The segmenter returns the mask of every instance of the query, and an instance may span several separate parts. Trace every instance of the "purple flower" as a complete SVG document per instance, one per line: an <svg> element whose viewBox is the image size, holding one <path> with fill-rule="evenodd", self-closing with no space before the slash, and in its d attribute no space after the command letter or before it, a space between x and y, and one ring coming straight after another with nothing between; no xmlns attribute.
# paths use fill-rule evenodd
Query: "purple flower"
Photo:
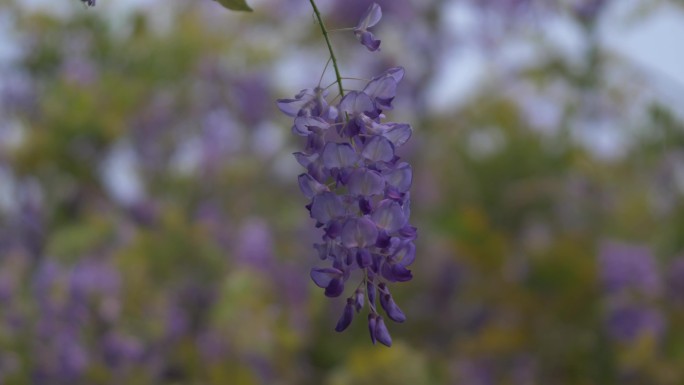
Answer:
<svg viewBox="0 0 684 385"><path fill-rule="evenodd" d="M271 233L266 222L260 219L253 218L244 223L239 232L239 240L235 253L238 260L264 270L268 270L271 266L274 258L273 253L273 243Z"/></svg>
<svg viewBox="0 0 684 385"><path fill-rule="evenodd" d="M310 275L315 284L320 287L326 289L325 294L330 297L336 297L340 295L344 288L345 275L342 270L335 268L315 268L311 270Z"/></svg>
<svg viewBox="0 0 684 385"><path fill-rule="evenodd" d="M354 33L358 40L370 51L378 51L381 41L376 39L375 36L367 29L376 25L380 20L382 16L382 12L380 6L376 3L372 3L354 29Z"/></svg>
<svg viewBox="0 0 684 385"><path fill-rule="evenodd" d="M382 316L377 316L375 323L374 332L373 330L374 337L377 341L387 346L387 347L391 347L392 343L392 340L388 330L385 324Z"/></svg>
<svg viewBox="0 0 684 385"><path fill-rule="evenodd" d="M389 318L396 322L401 323L405 321L406 317L402 310L397 306L392 297L388 289L384 283L380 283L379 286L381 293L380 298L380 302L382 307L386 312Z"/></svg>
<svg viewBox="0 0 684 385"><path fill-rule="evenodd" d="M633 304L621 305L609 311L606 323L608 331L611 337L618 342L627 343L631 342L646 334L655 337L661 336L664 330L665 324L662 314L656 310L648 307Z"/></svg>
<svg viewBox="0 0 684 385"><path fill-rule="evenodd" d="M668 297L680 304L684 304L684 299L682 295L684 292L684 255L674 259L669 265L668 271L666 279L667 285L667 291Z"/></svg>
<svg viewBox="0 0 684 385"><path fill-rule="evenodd" d="M404 68L394 67L371 79L363 89L348 91L336 105L327 100L327 93L319 87L303 90L291 99L278 99L278 106L282 112L293 118L292 133L304 139L303 150L294 154L297 161L306 171L297 177L303 196L310 200L306 207L317 228L322 230L322 242L314 245L319 258L329 265L311 268L311 278L316 285L325 289L325 296L336 297L344 293L346 282L354 275L361 280L349 298L335 328L340 333L352 323L354 310L359 313L367 301L369 305L369 330L372 343L378 342L391 347L391 337L376 304L376 296L388 318L396 322L404 322L407 318L392 297L387 286L387 282L404 282L412 279L412 272L407 268L415 259L416 228L409 224L410 208L410 189L413 179L411 166L398 157L395 151L410 139L413 130L409 124L382 121L385 117L382 111L391 109L398 85L404 76ZM355 35L371 51L377 50L380 43L368 30L380 20L382 14L379 5L373 3L354 30Z"/></svg>
<svg viewBox="0 0 684 385"><path fill-rule="evenodd" d="M367 298L372 316L369 320L372 339L389 346L391 342L386 326L376 307L375 298L379 295L380 303L388 318L396 322L404 322L406 317L389 293L387 282L404 282L412 279L412 274L408 267L415 259L416 228L409 224L410 208L410 189L413 179L411 165L400 160L395 151L410 139L412 131L410 124L382 122L384 109L390 108L396 93L397 83L404 77L404 69L395 67L372 79L362 91L351 91L336 105L330 105L325 98L325 93L315 89L302 91L294 99L279 99L279 108L293 119L292 133L307 139L304 151L293 154L306 171L297 177L301 191L311 201L306 206L317 227L323 230L322 242L315 245L319 258L333 264L328 267L316 267L311 270L311 278L318 287L325 288L325 296L334 297L342 295L347 281L356 270L361 279L359 287L347 300L347 305L336 327L340 332L351 324L353 310L361 311Z"/></svg>
<svg viewBox="0 0 684 385"><path fill-rule="evenodd" d="M102 351L104 360L109 368L120 368L126 365L134 363L143 358L144 348L141 342L131 336L123 335L115 332L111 332L103 337L102 346Z"/></svg>
<svg viewBox="0 0 684 385"><path fill-rule="evenodd" d="M374 345L375 345L377 338L376 340L375 328L376 330L377 318L378 316L374 313L370 313L368 316L368 326L371 340Z"/></svg>
<svg viewBox="0 0 684 385"><path fill-rule="evenodd" d="M607 294L612 295L623 294L627 292L633 292L653 297L660 293L662 284L660 275L654 257L649 248L621 243L611 242L602 245L599 255L599 272L601 281Z"/></svg>
<svg viewBox="0 0 684 385"><path fill-rule="evenodd" d="M342 332L350 325L353 318L354 312L354 306L355 302L353 299L349 298L345 307L343 313L336 326L335 330L338 332Z"/></svg>

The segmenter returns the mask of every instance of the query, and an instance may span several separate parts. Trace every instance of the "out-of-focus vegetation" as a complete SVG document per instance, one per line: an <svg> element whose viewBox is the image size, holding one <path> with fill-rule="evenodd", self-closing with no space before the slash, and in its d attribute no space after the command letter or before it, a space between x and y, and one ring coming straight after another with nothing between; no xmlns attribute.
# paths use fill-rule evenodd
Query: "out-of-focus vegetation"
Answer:
<svg viewBox="0 0 684 385"><path fill-rule="evenodd" d="M261 1L250 15L231 14L212 2L148 2L133 10L117 10L102 1L92 10L65 0L66 16L7 2L0 5L0 18L11 32L0 41L15 54L0 66L0 384L469 384L679 385L684 379L684 127L672 105L664 103L648 74L605 49L595 33L614 1L550 2L543 7L533 1L462 2L462 10L482 24L467 35L454 33L445 15L454 2L382 1L385 16L376 33L383 41L382 55L372 55L343 32L333 36L344 73L365 78L398 63L408 68L392 119L410 121L416 131L404 155L414 164L413 221L420 230L413 282L392 289L409 320L389 326L396 344L390 349L371 345L365 323L356 321L343 335L332 331L342 304L324 298L307 276L317 257L311 245L317 238L296 184L299 168L290 155L296 148L286 118L280 116L273 101L315 85L327 57L306 1ZM468 98L445 110L435 110L431 86L440 82L446 57L455 47L474 47L489 60L487 77ZM365 1L337 1L321 5L331 28L352 26L368 5ZM547 40L545 19L569 22L582 42L580 52L564 53ZM511 44L523 44L534 53L534 61L510 62L503 53Z"/></svg>

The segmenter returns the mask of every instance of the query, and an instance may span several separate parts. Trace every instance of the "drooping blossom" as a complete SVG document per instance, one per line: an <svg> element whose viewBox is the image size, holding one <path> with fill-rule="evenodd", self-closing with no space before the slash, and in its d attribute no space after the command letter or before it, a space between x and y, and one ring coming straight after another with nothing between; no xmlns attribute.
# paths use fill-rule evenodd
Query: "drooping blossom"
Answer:
<svg viewBox="0 0 684 385"><path fill-rule="evenodd" d="M645 335L657 338L663 334L666 326L663 315L657 307L653 300L661 294L663 281L654 256L648 247L614 242L609 242L602 246L599 255L599 275L606 304L605 325L609 336L615 341L621 343L630 343Z"/></svg>
<svg viewBox="0 0 684 385"><path fill-rule="evenodd" d="M660 293L662 286L661 278L653 255L647 247L615 242L609 242L602 245L599 254L599 271L601 282L606 293L611 295L627 292L634 292L646 296L655 296Z"/></svg>
<svg viewBox="0 0 684 385"><path fill-rule="evenodd" d="M387 283L408 281L413 277L408 267L415 260L415 246L413 242L417 235L416 229L409 224L412 169L396 155L396 149L408 141L412 132L410 125L403 123L382 122L383 110L391 109L398 82L404 77L404 69L396 66L373 78L361 91L349 91L336 106L328 104L325 92L317 88L302 91L294 99L282 99L277 102L284 113L294 118L292 129L293 134L306 138L304 151L295 153L296 160L307 170L298 177L301 191L310 201L306 207L319 228L323 230L322 242L314 245L321 260L330 261L330 266L313 268L310 275L316 285L325 289L325 296L336 297L344 294L347 281L356 271L362 280L357 289L349 298L335 330L342 331L350 325L355 311L359 312L367 300L370 308L369 329L372 340L391 346L391 340L383 319L378 313L375 301L377 297L388 318L396 322L402 322L407 318L391 296Z"/></svg>
<svg viewBox="0 0 684 385"><path fill-rule="evenodd" d="M376 51L379 49L381 41L375 38L372 32L368 31L368 29L376 25L380 20L382 16L382 12L380 7L377 3L373 3L366 11L354 29L354 33L358 40L370 51Z"/></svg>
<svg viewBox="0 0 684 385"><path fill-rule="evenodd" d="M665 322L663 315L657 310L651 307L635 303L616 306L610 310L606 319L607 330L610 336L616 341L624 343L632 342L645 335L657 338L664 332Z"/></svg>

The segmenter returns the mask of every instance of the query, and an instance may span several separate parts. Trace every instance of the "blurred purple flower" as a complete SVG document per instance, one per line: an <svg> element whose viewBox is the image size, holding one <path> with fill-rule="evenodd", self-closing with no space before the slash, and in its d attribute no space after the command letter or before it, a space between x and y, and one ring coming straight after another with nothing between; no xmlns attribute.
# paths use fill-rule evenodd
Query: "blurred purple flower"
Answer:
<svg viewBox="0 0 684 385"><path fill-rule="evenodd" d="M102 350L103 358L108 367L114 369L120 369L126 366L137 362L143 357L144 349L142 343L133 337L114 332L111 332L103 337L102 344Z"/></svg>
<svg viewBox="0 0 684 385"><path fill-rule="evenodd" d="M654 256L648 247L639 246L614 242L608 242L601 246L599 254L599 274L603 287L607 294L618 294L628 292L634 292L652 297L660 294L662 284L661 279Z"/></svg>
<svg viewBox="0 0 684 385"><path fill-rule="evenodd" d="M131 204L126 208L132 220L138 225L144 227L150 227L156 224L160 215L160 211L156 203L152 200L140 200Z"/></svg>
<svg viewBox="0 0 684 385"><path fill-rule="evenodd" d="M273 246L273 242L270 230L267 223L263 220L258 218L250 218L242 226L239 232L236 254L238 261L263 269L269 269L274 260Z"/></svg>
<svg viewBox="0 0 684 385"><path fill-rule="evenodd" d="M62 75L67 82L82 86L86 86L93 83L97 78L97 68L92 62L79 55L68 56L62 66Z"/></svg>
<svg viewBox="0 0 684 385"><path fill-rule="evenodd" d="M219 170L225 163L226 158L238 152L244 141L244 134L238 124L227 109L223 108L219 108L208 112L204 118L200 138L202 151L201 153L203 170L211 174Z"/></svg>
<svg viewBox="0 0 684 385"><path fill-rule="evenodd" d="M208 330L198 335L196 339L196 343L203 359L211 363L217 363L222 361L228 352L228 348L223 340L225 336L213 330Z"/></svg>
<svg viewBox="0 0 684 385"><path fill-rule="evenodd" d="M625 343L631 342L643 335L649 335L656 338L662 336L665 326L665 321L662 314L657 310L640 305L634 304L619 305L609 311L606 324L610 336L617 341Z"/></svg>
<svg viewBox="0 0 684 385"><path fill-rule="evenodd" d="M16 220L18 222L15 228L18 233L22 245L36 261L42 254L45 242L44 215L41 205L39 187L33 184L29 184L21 187L22 196L19 203L19 209Z"/></svg>
<svg viewBox="0 0 684 385"><path fill-rule="evenodd" d="M184 335L191 329L191 322L190 318L186 312L181 306L174 304L167 309L165 319L165 331L166 337L172 339L172 340Z"/></svg>
<svg viewBox="0 0 684 385"><path fill-rule="evenodd" d="M16 284L13 278L9 275L0 270L0 305L4 307L8 307L9 302L13 296L15 290Z"/></svg>
<svg viewBox="0 0 684 385"><path fill-rule="evenodd" d="M609 2L609 0L576 0L575 4L573 5L573 9L575 13L581 20L589 22L594 21L601 13L605 9Z"/></svg>
<svg viewBox="0 0 684 385"><path fill-rule="evenodd" d="M30 115L38 112L38 92L32 78L27 74L19 72L15 73L9 73L5 74L0 90L0 105L3 111L20 113Z"/></svg>
<svg viewBox="0 0 684 385"><path fill-rule="evenodd" d="M495 385L494 369L488 361L483 359L467 359L458 363L456 367L458 382L461 383L471 385Z"/></svg>
<svg viewBox="0 0 684 385"><path fill-rule="evenodd" d="M231 89L233 93L233 97L236 101L239 108L238 113L246 125L253 126L265 120L269 117L271 98L266 76L263 74L256 73L256 74L247 75L236 79Z"/></svg>
<svg viewBox="0 0 684 385"><path fill-rule="evenodd" d="M667 294L669 298L681 305L684 305L684 256L680 256L670 261L667 271L666 281L667 289Z"/></svg>
<svg viewBox="0 0 684 385"><path fill-rule="evenodd" d="M53 285L63 276L63 272L57 263L51 260L43 260L37 267L33 277L33 282L34 296L41 300L45 301L50 298L50 295L53 289Z"/></svg>
<svg viewBox="0 0 684 385"><path fill-rule="evenodd" d="M90 259L85 259L76 265L71 273L70 286L70 294L74 299L81 300L94 296L117 295L120 287L120 278L117 270L112 266L108 265L105 261Z"/></svg>

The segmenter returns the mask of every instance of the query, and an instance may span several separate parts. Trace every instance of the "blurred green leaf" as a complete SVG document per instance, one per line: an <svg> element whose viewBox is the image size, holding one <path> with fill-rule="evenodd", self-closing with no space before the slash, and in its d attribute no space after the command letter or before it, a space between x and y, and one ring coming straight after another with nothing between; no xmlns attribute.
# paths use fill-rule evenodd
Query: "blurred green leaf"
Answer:
<svg viewBox="0 0 684 385"><path fill-rule="evenodd" d="M226 8L230 10L239 11L244 11L251 12L252 10L247 4L245 1L241 0L216 0L217 2Z"/></svg>

